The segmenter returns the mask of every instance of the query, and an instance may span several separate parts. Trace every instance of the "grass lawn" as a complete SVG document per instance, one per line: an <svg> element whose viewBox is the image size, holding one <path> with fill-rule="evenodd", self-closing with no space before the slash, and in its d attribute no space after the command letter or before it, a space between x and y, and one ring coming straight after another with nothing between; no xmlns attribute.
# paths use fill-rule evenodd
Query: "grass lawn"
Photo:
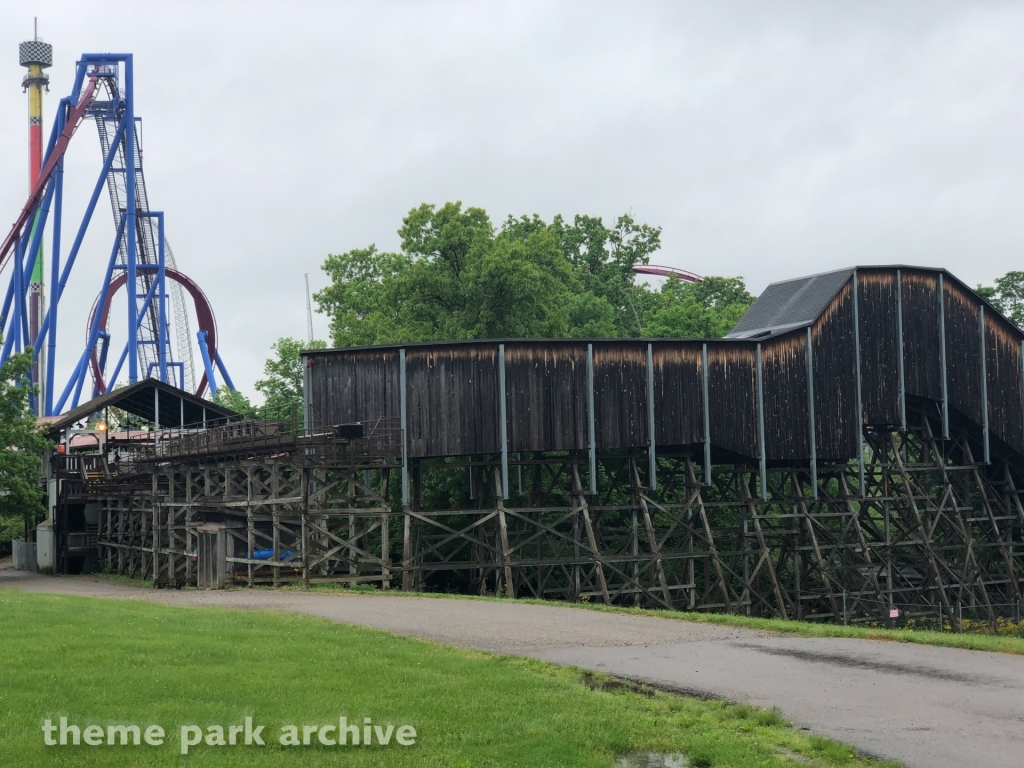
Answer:
<svg viewBox="0 0 1024 768"><path fill-rule="evenodd" d="M792 727L777 714L748 706L708 702L622 686L582 671L529 660L471 652L296 614L168 607L133 601L30 594L0 588L0 765L23 766L295 765L496 766L612 766L617 756L634 752L684 752L692 766L841 766L880 765L853 755L850 748ZM322 746L313 734L311 746L279 746L280 727L335 724L341 715L358 724L369 716L375 725L413 725L418 733L415 746ZM57 723L62 715L75 725L160 725L167 735L163 746L44 746L41 726L47 717ZM180 754L180 726L240 725L247 716L263 728L264 746L194 746L186 757Z"/></svg>

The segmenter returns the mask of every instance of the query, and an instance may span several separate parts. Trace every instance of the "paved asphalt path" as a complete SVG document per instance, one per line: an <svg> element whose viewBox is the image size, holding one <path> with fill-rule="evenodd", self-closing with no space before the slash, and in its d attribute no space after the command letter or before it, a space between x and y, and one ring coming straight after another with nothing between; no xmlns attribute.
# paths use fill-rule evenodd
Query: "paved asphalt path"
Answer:
<svg viewBox="0 0 1024 768"><path fill-rule="evenodd" d="M0 586L28 591L145 600L164 604L295 611L468 648L533 657L645 681L664 688L769 707L778 705L787 718L813 731L853 744L867 754L902 761L907 768L1024 767L1024 657L880 641L803 638L653 617L612 614L561 607L464 600L243 590L215 591L148 590L118 585L95 577L50 577L0 569Z"/></svg>

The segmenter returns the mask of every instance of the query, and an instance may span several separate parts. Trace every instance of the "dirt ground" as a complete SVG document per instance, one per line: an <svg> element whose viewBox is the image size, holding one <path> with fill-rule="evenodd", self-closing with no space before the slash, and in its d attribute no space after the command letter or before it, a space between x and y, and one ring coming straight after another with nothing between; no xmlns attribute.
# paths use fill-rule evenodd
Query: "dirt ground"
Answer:
<svg viewBox="0 0 1024 768"><path fill-rule="evenodd" d="M384 595L284 592L266 590L186 591L141 589L94 577L50 577L0 568L0 586L28 591L150 601L170 605L294 611L468 648L534 657L636 679L683 692L779 707L788 719L819 733L851 743L868 754L902 761L909 768L958 768L964 766L1018 768L1024 756L1024 657L878 641L796 637L654 617L604 613L556 606Z"/></svg>

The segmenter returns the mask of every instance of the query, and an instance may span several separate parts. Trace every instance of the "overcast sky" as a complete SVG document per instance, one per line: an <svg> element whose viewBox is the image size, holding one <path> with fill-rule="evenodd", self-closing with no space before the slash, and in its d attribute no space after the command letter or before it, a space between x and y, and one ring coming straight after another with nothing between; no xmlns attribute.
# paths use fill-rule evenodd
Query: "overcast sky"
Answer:
<svg viewBox="0 0 1024 768"><path fill-rule="evenodd" d="M972 285L1024 267L1024 44L1024 3L853 2L386 3L133 3L121 6L0 0L0 222L13 222L27 189L26 110L16 43L32 37L32 17L55 52L44 122L48 130L58 99L69 91L76 58L85 51L134 53L137 113L142 117L146 175L152 207L163 210L179 267L202 285L217 313L224 359L239 386L250 391L275 338L306 334L303 274L308 272L314 291L326 284L319 267L326 255L372 244L395 249L401 216L422 202L458 201L485 208L496 223L510 214L632 216L665 229L655 261L705 274L742 275L755 293L772 281L856 264L896 262L946 267ZM86 311L98 292L114 229L109 209L100 209L61 308L63 376L81 351ZM101 162L95 130L86 124L73 142L65 185L69 218L81 211ZM327 338L327 318L315 316L317 337Z"/></svg>

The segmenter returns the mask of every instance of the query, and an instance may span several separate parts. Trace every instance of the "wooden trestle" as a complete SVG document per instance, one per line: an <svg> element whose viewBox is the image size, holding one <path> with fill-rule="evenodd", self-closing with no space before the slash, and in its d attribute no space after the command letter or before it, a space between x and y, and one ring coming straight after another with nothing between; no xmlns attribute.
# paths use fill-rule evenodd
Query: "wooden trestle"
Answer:
<svg viewBox="0 0 1024 768"><path fill-rule="evenodd" d="M409 462L409 505L401 505L402 458L389 451L308 449L298 445L249 446L243 453L166 450L90 484L89 497L102 505L98 542L101 563L110 571L153 581L157 587L196 583L197 526L213 521L225 524L236 547L229 559L236 583L248 585L327 582L376 585L381 589L449 591L850 622L885 619L891 610L952 619L959 603L998 617L1019 610L1024 572L1024 477L1006 460L976 461L977 437L951 428L951 439L941 439L941 414L937 407L909 410L907 431L865 431L864 464L774 465L714 463L707 485L702 450L659 450L656 491L648 480L648 458L642 451L598 453L598 494L591 493L586 452L510 456L504 485L500 456Z"/></svg>

